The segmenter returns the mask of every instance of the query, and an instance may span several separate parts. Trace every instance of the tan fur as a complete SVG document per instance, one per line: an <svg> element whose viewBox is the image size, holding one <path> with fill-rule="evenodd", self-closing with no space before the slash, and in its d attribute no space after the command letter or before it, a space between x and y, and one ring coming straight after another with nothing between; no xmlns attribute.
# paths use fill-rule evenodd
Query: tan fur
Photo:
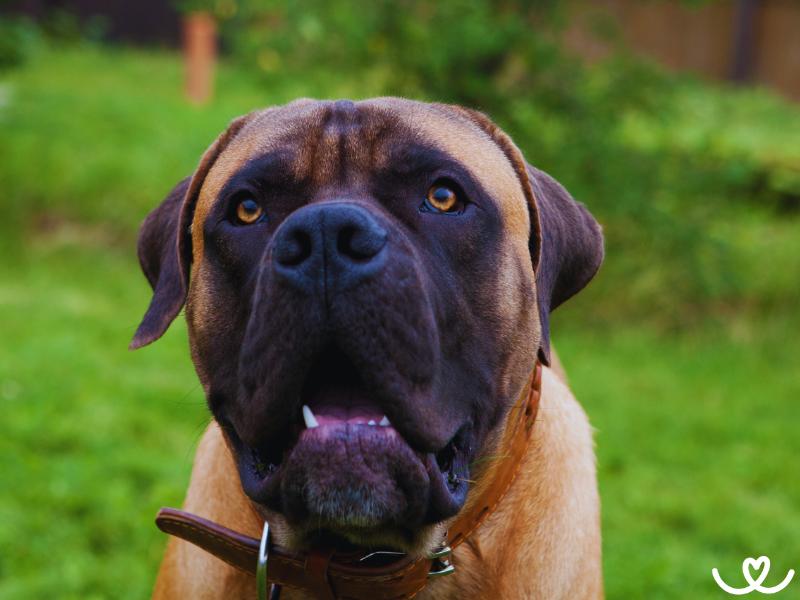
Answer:
<svg viewBox="0 0 800 600"><path fill-rule="evenodd" d="M561 380L565 385L569 385L569 382L566 373L565 369L554 347L551 347L551 364L550 366L552 370Z"/></svg>
<svg viewBox="0 0 800 600"><path fill-rule="evenodd" d="M568 600L597 599L603 597L598 493L591 430L585 414L569 390L550 369L544 369L542 401L531 444L517 479L497 510L455 554L456 573L433 581L417 598L421 600L472 599L511 600L515 599ZM207 430L198 448L191 482L184 505L185 509L257 538L262 526L241 489L230 453L217 426L213 423ZM254 578L240 572L192 545L173 539L169 543L154 592L154 598L232 599L256 597ZM282 599L292 600L310 597L285 589Z"/></svg>

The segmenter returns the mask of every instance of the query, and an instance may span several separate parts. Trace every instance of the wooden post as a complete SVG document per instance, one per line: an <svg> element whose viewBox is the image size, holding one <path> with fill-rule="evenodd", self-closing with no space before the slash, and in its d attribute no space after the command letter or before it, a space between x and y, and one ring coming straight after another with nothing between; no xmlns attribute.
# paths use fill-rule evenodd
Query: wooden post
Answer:
<svg viewBox="0 0 800 600"><path fill-rule="evenodd" d="M213 91L214 70L217 53L217 31L215 19L208 12L192 12L184 16L183 23L184 56L185 64L185 91L187 99L196 104L203 104L211 98Z"/></svg>

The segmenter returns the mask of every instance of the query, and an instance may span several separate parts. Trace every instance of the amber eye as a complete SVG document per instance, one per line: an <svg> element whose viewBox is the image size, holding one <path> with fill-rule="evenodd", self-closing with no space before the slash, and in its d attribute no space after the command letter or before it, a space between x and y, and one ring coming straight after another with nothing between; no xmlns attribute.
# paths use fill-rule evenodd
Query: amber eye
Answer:
<svg viewBox="0 0 800 600"><path fill-rule="evenodd" d="M264 214L262 207L257 202L249 198L239 202L236 208L236 216L240 224L248 225L256 223L263 219Z"/></svg>
<svg viewBox="0 0 800 600"><path fill-rule="evenodd" d="M421 208L427 212L455 214L461 211L462 207L458 194L452 188L442 185L434 185L429 189L425 200Z"/></svg>

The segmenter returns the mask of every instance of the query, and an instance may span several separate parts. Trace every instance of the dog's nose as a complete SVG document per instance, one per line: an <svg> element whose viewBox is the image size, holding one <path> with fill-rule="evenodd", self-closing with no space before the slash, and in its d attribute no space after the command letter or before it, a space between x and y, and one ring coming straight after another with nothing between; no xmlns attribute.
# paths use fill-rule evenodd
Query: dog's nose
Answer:
<svg viewBox="0 0 800 600"><path fill-rule="evenodd" d="M356 204L343 202L328 202L304 207L294 212L279 228L275 235L272 252L273 268L278 275L292 285L306 291L316 291L321 284L331 289L346 289L374 276L383 267L387 232L366 209Z"/></svg>

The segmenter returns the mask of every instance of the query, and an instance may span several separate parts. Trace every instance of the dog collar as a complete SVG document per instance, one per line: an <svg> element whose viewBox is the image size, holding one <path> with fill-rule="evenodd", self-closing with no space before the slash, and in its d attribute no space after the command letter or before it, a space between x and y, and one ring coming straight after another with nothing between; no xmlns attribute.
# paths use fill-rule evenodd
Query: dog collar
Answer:
<svg viewBox="0 0 800 600"><path fill-rule="evenodd" d="M339 555L329 549L316 548L307 553L295 553L269 542L269 523L265 523L261 540L247 536L195 515L172 508L162 508L156 518L156 524L163 532L183 539L203 549L238 569L256 576L259 598L277 600L282 587L304 590L320 600L353 599L397 600L412 598L425 587L429 579L453 573L456 568L450 556L453 550L466 540L494 511L507 493L516 477L527 448L540 403L542 367L538 360L519 399L512 409L501 445L509 450L499 461L492 482L466 510L457 516L449 526L441 547L428 556L416 557L401 554L399 558L384 566L366 566L363 561L377 553Z"/></svg>

